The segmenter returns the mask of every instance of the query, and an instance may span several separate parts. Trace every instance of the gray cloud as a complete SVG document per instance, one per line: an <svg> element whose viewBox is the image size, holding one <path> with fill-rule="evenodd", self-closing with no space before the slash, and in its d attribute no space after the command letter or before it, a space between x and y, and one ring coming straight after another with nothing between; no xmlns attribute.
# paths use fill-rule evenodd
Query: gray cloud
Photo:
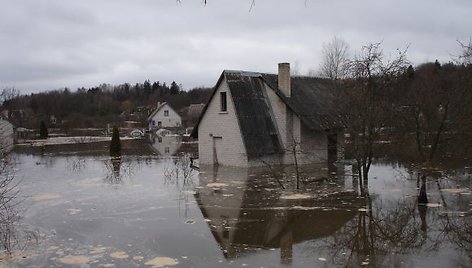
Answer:
<svg viewBox="0 0 472 268"><path fill-rule="evenodd" d="M66 87L75 88L82 86L88 87L104 83L142 82L147 79L169 82L176 80L188 88L201 85L212 86L223 69L240 69L269 72L275 72L277 61L289 61L297 65L302 73L319 66L322 45L334 36L343 37L354 51L367 43L382 41L386 53L393 53L396 48L404 48L409 45L409 58L415 63L436 59L447 61L460 50L456 39L468 41L472 33L468 26L472 24L472 4L466 0L444 1L419 0L415 1L398 0L380 1L376 0L342 1L301 0L297 1L277 0L256 0L256 6L249 12L251 1L231 0L209 0L207 6L203 6L201 1L183 0L180 5L173 0L150 0L132 1L126 0L102 1L92 0L74 1L52 0L36 1L32 0L16 1L0 0L0 87L13 86L25 92Z"/></svg>

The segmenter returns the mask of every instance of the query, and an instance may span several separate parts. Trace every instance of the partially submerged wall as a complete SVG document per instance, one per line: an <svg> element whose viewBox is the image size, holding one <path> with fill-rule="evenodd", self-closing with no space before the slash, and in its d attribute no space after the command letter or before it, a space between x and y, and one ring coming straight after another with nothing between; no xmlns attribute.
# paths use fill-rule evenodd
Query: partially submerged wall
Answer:
<svg viewBox="0 0 472 268"><path fill-rule="evenodd" d="M1 119L0 120L0 155L10 152L14 145L14 129L12 124L5 120Z"/></svg>
<svg viewBox="0 0 472 268"><path fill-rule="evenodd" d="M238 121L231 93L226 82L226 78L224 78L214 96L210 101L204 116L201 121L198 128L199 150L199 163L202 165L213 165L216 160L219 165L244 167L248 166L247 156ZM221 111L220 92L226 92L227 100L227 111Z"/></svg>

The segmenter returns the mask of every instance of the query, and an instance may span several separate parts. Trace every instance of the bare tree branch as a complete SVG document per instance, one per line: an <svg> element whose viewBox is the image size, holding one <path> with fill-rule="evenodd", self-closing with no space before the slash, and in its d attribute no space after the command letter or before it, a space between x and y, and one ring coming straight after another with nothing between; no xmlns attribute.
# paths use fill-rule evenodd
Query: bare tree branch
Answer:
<svg viewBox="0 0 472 268"><path fill-rule="evenodd" d="M349 59L349 45L344 40L337 37L334 37L331 42L323 45L323 51L322 49L323 56L323 60L320 66L321 75L329 78L335 80L344 78L347 72L348 65Z"/></svg>

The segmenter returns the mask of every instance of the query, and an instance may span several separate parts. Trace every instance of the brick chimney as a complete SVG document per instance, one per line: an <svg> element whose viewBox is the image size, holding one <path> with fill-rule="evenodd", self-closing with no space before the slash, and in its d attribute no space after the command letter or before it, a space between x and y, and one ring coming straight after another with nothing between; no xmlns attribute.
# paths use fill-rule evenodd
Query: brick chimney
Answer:
<svg viewBox="0 0 472 268"><path fill-rule="evenodd" d="M290 63L279 63L278 66L278 88L288 97L292 96L291 95L291 86L290 67Z"/></svg>

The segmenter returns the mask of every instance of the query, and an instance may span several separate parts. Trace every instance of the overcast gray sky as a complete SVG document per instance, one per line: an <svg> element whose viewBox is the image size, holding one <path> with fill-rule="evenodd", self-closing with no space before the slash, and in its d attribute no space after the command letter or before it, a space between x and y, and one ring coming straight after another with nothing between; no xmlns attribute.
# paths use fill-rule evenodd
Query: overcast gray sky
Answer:
<svg viewBox="0 0 472 268"><path fill-rule="evenodd" d="M385 54L394 53L396 48L404 48L409 45L408 57L414 64L437 59L446 63L461 50L456 40L468 42L472 34L472 1L468 0L299 0L256 0L256 5L250 10L252 0L209 0L205 7L202 0L182 0L180 4L173 0L0 0L0 88L14 87L25 93L62 88L90 87L104 83L116 84L142 82L146 79L170 83L173 79L188 89L198 86L213 86L223 69L236 69L265 72L276 72L278 62L290 62L303 75L320 64L322 46L336 36L348 41L353 52L368 43L382 41Z"/></svg>

